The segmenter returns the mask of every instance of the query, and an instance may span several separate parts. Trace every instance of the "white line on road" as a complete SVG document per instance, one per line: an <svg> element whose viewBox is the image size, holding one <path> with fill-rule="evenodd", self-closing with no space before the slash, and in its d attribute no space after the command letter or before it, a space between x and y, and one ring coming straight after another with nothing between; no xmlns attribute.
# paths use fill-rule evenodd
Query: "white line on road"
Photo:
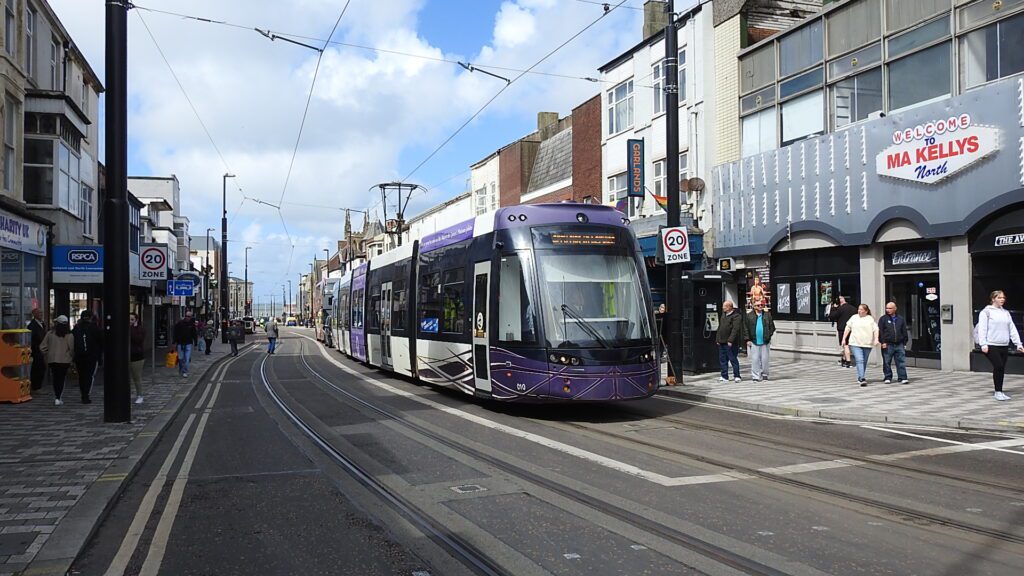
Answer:
<svg viewBox="0 0 1024 576"><path fill-rule="evenodd" d="M864 425L863 428L890 433L892 433L949 444L954 446L941 448L929 449L928 453L952 453L976 450L991 450L1020 455L1024 455L1024 452L1003 449L1007 446L1024 446L1024 438L1016 438L997 441L978 443L970 443L911 433L909 432L881 427ZM896 459L902 454L885 455L883 458ZM904 454L914 454L920 450Z"/></svg>

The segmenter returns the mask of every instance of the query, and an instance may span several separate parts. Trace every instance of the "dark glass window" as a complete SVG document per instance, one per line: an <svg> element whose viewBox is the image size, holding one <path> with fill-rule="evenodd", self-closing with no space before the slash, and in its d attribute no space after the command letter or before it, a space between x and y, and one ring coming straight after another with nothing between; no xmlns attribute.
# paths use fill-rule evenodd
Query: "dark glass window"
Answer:
<svg viewBox="0 0 1024 576"><path fill-rule="evenodd" d="M443 307L443 317L442 332L463 334L465 327L465 311L464 280L465 270L461 268L447 270L444 272Z"/></svg>

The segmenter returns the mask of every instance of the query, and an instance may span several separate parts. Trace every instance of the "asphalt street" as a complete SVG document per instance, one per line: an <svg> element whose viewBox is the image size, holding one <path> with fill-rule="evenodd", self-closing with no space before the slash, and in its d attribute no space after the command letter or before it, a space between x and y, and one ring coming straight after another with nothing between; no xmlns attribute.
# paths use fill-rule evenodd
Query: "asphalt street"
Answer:
<svg viewBox="0 0 1024 576"><path fill-rule="evenodd" d="M118 500L73 568L76 574L516 574L1024 574L1024 439L1010 435L783 418L707 406L664 395L628 404L516 406L474 400L456 392L424 386L355 363L311 340L309 331L287 329L274 356L256 348L207 375Z"/></svg>

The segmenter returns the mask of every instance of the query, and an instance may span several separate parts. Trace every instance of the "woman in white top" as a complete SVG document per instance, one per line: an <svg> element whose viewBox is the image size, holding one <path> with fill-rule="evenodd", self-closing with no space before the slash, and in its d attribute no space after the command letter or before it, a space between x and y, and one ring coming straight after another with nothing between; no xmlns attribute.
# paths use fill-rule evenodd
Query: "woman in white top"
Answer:
<svg viewBox="0 0 1024 576"><path fill-rule="evenodd" d="M990 305L983 309L979 315L977 331L978 344L993 366L993 380L995 389L994 398L1000 401L1004 401L1011 398L1002 391L1005 371L1010 342L1016 347L1018 352L1024 352L1019 334L1010 314L1004 307L1006 298L1004 292L997 289L990 294Z"/></svg>
<svg viewBox="0 0 1024 576"><path fill-rule="evenodd" d="M857 314L848 321L843 337L843 345L849 345L856 364L858 381L862 387L867 386L866 373L866 367L872 348L878 345L878 328L877 323L871 314L869 306L863 303L858 306Z"/></svg>

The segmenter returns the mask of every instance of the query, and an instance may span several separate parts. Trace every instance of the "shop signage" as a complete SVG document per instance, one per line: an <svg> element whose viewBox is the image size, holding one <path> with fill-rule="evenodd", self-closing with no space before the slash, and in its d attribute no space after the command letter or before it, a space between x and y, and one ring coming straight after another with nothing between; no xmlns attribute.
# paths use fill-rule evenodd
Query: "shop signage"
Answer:
<svg viewBox="0 0 1024 576"><path fill-rule="evenodd" d="M46 227L22 217L0 210L0 247L7 248L39 256L46 256Z"/></svg>
<svg viewBox="0 0 1024 576"><path fill-rule="evenodd" d="M876 171L881 175L928 184L936 183L976 163L998 150L999 130L992 127L973 125L970 114L964 113L958 116L932 121L911 128L895 131L892 136L893 145L885 149L876 156Z"/></svg>
<svg viewBox="0 0 1024 576"><path fill-rule="evenodd" d="M53 283L58 284L89 283L103 283L103 246L97 245L75 245L71 246L53 246Z"/></svg>
<svg viewBox="0 0 1024 576"><path fill-rule="evenodd" d="M1024 233L1018 233L1014 234L1009 234L996 236L994 240L994 246L997 247L1024 245Z"/></svg>
<svg viewBox="0 0 1024 576"><path fill-rule="evenodd" d="M912 270L927 270L939 268L938 248L935 244L930 245L902 246L888 246L885 250L885 269L889 271Z"/></svg>
<svg viewBox="0 0 1024 576"><path fill-rule="evenodd" d="M641 198L645 196L644 178L644 139L631 139L627 141L627 164L629 167L629 177L628 196Z"/></svg>
<svg viewBox="0 0 1024 576"><path fill-rule="evenodd" d="M687 229L684 227L666 227L661 230L661 244L663 251L665 265L670 264L688 262L690 261L689 245Z"/></svg>

